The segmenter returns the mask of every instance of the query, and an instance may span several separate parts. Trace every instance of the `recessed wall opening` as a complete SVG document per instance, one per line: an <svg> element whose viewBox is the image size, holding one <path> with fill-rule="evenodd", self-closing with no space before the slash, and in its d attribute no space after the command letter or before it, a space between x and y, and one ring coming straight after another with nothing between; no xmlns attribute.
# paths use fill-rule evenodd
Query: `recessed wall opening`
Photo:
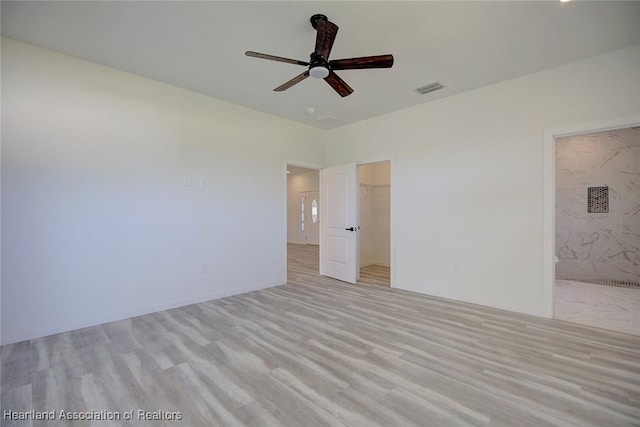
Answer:
<svg viewBox="0 0 640 427"><path fill-rule="evenodd" d="M588 199L587 206L587 213L609 213L609 190L608 186L602 186L600 187L587 187L587 195Z"/></svg>
<svg viewBox="0 0 640 427"><path fill-rule="evenodd" d="M556 226L556 280L554 294L554 318L637 334L637 321L640 313L640 126L555 138Z"/></svg>
<svg viewBox="0 0 640 427"><path fill-rule="evenodd" d="M390 226L391 186L390 161L359 165L358 169L359 189L359 213L360 217L359 244L360 282L373 285L390 286Z"/></svg>

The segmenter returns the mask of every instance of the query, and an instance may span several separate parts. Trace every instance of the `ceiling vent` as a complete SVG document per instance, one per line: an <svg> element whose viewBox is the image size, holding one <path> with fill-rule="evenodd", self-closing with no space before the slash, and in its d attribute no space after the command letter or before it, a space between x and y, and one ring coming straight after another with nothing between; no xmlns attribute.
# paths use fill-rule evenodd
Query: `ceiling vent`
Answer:
<svg viewBox="0 0 640 427"><path fill-rule="evenodd" d="M444 88L444 87L440 82L437 82L430 84L416 89L417 92L423 95Z"/></svg>
<svg viewBox="0 0 640 427"><path fill-rule="evenodd" d="M330 116L327 116L317 119L317 123L318 122L325 125L330 125L339 122L339 119L335 118L337 117Z"/></svg>

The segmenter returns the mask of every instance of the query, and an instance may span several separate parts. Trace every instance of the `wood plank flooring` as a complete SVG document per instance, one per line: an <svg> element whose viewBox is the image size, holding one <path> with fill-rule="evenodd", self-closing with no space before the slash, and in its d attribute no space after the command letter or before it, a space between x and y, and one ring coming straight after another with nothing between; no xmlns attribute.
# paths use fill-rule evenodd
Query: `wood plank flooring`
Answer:
<svg viewBox="0 0 640 427"><path fill-rule="evenodd" d="M374 264L363 267L361 267L360 271L361 277L357 284L370 285L389 287L390 285L390 268L386 266L378 265Z"/></svg>
<svg viewBox="0 0 640 427"><path fill-rule="evenodd" d="M335 283L334 280L319 276L319 246L315 245L291 244L288 244L288 282L293 283L300 282L305 283L310 280L331 283ZM375 265L371 265L361 268L361 277L357 284L360 285L370 285L390 287L390 268L385 266Z"/></svg>
<svg viewBox="0 0 640 427"><path fill-rule="evenodd" d="M1 347L1 411L136 411L180 411L182 421L136 421L112 421L39 422L2 420L2 426L58 425L97 426L142 425L165 426L483 426L640 426L640 337L429 297L379 286L353 286L319 276L299 262L290 262L290 284Z"/></svg>

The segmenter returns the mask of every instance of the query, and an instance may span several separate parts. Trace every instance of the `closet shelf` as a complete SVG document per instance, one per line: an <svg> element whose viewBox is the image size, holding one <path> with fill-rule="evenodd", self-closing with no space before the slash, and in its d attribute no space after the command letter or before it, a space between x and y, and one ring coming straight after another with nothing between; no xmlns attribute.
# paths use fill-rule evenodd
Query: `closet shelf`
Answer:
<svg viewBox="0 0 640 427"><path fill-rule="evenodd" d="M364 199L367 200L373 192L375 192L377 188L390 188L390 184L371 184L359 183L360 187L364 189Z"/></svg>

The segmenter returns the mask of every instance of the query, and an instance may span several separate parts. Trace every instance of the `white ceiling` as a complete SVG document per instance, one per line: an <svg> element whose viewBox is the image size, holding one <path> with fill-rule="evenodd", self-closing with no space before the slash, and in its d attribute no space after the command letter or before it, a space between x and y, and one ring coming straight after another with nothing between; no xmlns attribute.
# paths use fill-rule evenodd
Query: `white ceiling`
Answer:
<svg viewBox="0 0 640 427"><path fill-rule="evenodd" d="M11 38L58 51L321 128L332 128L602 53L640 43L640 2L523 2L343 2L183 2L55 2L2 1L2 34ZM392 53L395 58L394 68L381 70L347 70L338 73L356 92L342 99L323 81L309 78L285 92L278 93L271 90L305 70L300 66L246 57L243 52L250 50L307 61L314 47L315 33L309 22L309 16L321 12L340 27L330 59ZM413 90L435 81L441 81L446 89L420 96ZM315 107L315 114L307 114L307 107Z"/></svg>

